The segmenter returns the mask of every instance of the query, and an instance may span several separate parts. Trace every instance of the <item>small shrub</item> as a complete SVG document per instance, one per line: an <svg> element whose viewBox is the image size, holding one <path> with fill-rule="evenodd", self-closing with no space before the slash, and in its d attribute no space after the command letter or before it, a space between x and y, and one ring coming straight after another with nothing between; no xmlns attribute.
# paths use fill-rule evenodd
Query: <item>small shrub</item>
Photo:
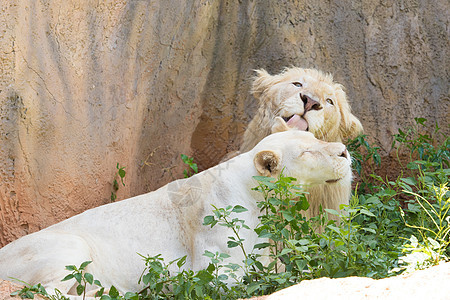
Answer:
<svg viewBox="0 0 450 300"><path fill-rule="evenodd" d="M193 162L193 158L188 156L184 154L181 154L181 158L184 163L189 167L183 171L184 177L184 178L188 178L197 173L198 173L198 168L197 164Z"/></svg>
<svg viewBox="0 0 450 300"><path fill-rule="evenodd" d="M120 180L123 186L125 186L124 179L124 178L126 174L125 167L121 167L120 168L119 163L117 163L116 168L117 170L114 176L113 185L113 190L110 197L111 202L114 202L117 198L117 192L119 188L119 184L117 180L117 178L120 178Z"/></svg>

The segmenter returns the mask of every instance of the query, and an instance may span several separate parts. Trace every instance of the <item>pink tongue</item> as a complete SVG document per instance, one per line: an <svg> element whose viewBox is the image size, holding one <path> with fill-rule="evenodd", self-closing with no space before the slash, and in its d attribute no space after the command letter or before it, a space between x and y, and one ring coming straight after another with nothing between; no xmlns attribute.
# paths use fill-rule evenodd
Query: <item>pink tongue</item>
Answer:
<svg viewBox="0 0 450 300"><path fill-rule="evenodd" d="M307 121L298 115L297 114L292 117L292 118L288 120L287 125L291 127L295 127L300 130L303 131L304 131L308 128L308 124Z"/></svg>

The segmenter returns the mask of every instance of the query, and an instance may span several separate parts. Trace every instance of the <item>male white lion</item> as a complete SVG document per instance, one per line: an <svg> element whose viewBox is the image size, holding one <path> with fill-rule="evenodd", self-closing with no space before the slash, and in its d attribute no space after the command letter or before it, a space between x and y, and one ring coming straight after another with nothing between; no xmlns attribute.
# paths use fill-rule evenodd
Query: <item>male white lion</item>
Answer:
<svg viewBox="0 0 450 300"><path fill-rule="evenodd" d="M209 258L202 255L205 250L230 254L232 262L241 263L243 255L238 248L228 248L226 238L233 235L229 228L218 226L211 228L201 225L205 216L211 214L212 204L219 208L238 204L247 208L240 216L250 228L256 228L260 211L255 201L262 201L262 195L250 189L256 186L253 175L278 176L282 170L287 175L297 178L300 184L325 184L334 185L341 181L350 187L351 175L349 154L342 143L327 143L316 139L311 133L298 131L286 131L267 136L252 150L187 179L175 181L153 192L92 209L35 233L21 238L0 249L0 278L7 279L11 277L18 278L32 284L41 283L48 289L56 288L67 294L74 294L75 280L60 281L68 273L63 269L67 265L79 265L85 261L94 261L85 269L106 287L113 285L121 292L141 290L138 281L145 264L137 253L154 256L160 254L168 261L187 255L186 269L199 270L208 266ZM241 237L245 239L246 251L251 252L254 244L261 241L253 230L242 230Z"/></svg>
<svg viewBox="0 0 450 300"><path fill-rule="evenodd" d="M294 129L313 133L316 138L329 142L344 142L349 138L353 138L362 133L363 129L359 120L352 114L342 85L334 82L331 74L325 74L315 69L307 69L292 67L286 69L278 75L271 75L263 69L258 70L251 91L253 95L259 102L259 108L244 134L242 143L239 152L245 152L249 150L266 136L274 132ZM320 207L338 210L340 204L348 204L349 196L348 192L349 187L341 182L335 185L320 185L310 188L308 199L310 203L310 208L306 214L308 217L317 215Z"/></svg>
<svg viewBox="0 0 450 300"><path fill-rule="evenodd" d="M287 127L312 132L318 139L330 142L343 142L349 138L353 138L362 133L363 129L359 120L352 114L342 85L334 82L332 76L317 70L293 67L285 69L282 73L273 76L262 69L256 71L257 75L253 83L251 92L259 102L259 107L256 114L253 118L244 134L243 141L239 151L245 152L253 148L258 142L271 133L276 117L281 117Z"/></svg>

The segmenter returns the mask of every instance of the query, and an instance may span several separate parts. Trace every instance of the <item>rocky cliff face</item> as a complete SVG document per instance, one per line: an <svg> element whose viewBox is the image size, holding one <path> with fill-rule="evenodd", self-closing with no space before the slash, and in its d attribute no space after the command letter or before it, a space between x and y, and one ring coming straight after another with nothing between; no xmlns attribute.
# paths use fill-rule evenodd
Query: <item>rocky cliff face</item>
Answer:
<svg viewBox="0 0 450 300"><path fill-rule="evenodd" d="M437 121L448 133L449 105L449 4L447 0L425 1L346 1L207 1L150 1L128 0L100 1L22 0L3 0L0 15L0 246L94 206L108 203L118 162L127 169L126 186L118 190L119 199L147 192L181 176L183 168L179 155L183 153L194 157L202 169L217 163L225 153L238 147L242 133L255 111L256 105L248 92L253 69L263 68L274 74L289 65L318 68L333 74L336 80L345 86L355 114L361 119L367 133L389 153L392 133L412 123L414 117L426 117L430 123Z"/></svg>

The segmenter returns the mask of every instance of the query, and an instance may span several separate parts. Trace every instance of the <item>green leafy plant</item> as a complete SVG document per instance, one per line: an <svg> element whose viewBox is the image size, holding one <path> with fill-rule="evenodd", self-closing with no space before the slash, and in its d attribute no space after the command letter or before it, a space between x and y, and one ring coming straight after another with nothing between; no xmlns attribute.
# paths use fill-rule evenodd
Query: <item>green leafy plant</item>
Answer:
<svg viewBox="0 0 450 300"><path fill-rule="evenodd" d="M428 237L426 243L419 243L418 239L413 235L412 235L409 241L409 243L405 244L402 250L406 254L400 257L399 258L399 267L393 268L391 271L392 273L401 272L404 274L409 274L417 270L424 269L439 263L439 261L448 260L448 258L440 253L442 246L440 243Z"/></svg>
<svg viewBox="0 0 450 300"><path fill-rule="evenodd" d="M190 177L195 174L198 173L198 168L197 164L193 162L193 158L188 156L184 154L181 154L181 158L184 163L188 166L188 169L183 171L184 177L186 178Z"/></svg>
<svg viewBox="0 0 450 300"><path fill-rule="evenodd" d="M409 153L409 161L411 162L417 160L436 163L438 167L442 164L442 168L450 168L450 138L444 134L438 124L435 124L434 130L431 134L426 131L425 123L428 121L424 118L415 118L415 125L409 127L405 130L399 129L399 133L394 135L392 146L396 151L397 157L400 163L399 153L406 148Z"/></svg>
<svg viewBox="0 0 450 300"><path fill-rule="evenodd" d="M125 167L121 167L120 168L119 163L117 163L116 168L117 170L114 176L113 185L113 190L110 197L111 202L114 202L117 198L117 192L119 188L119 183L117 179L120 178L120 181L123 186L125 186L124 179L124 178L126 174Z"/></svg>
<svg viewBox="0 0 450 300"><path fill-rule="evenodd" d="M367 179L363 171L363 166L367 166L369 164L373 167L374 165L379 166L381 163L381 158L379 153L380 147L371 145L366 139L367 135L360 135L354 139L347 141L346 145L348 150L352 157L352 166L363 179ZM374 168L371 168L372 173Z"/></svg>
<svg viewBox="0 0 450 300"><path fill-rule="evenodd" d="M31 285L28 283L18 279L14 278L12 278L12 279L21 283L25 285L24 286L23 288L14 292L9 295L13 296L11 297L18 296L22 299L34 299L35 295L39 295L47 299L56 300L58 299L63 300L69 299L67 298L62 296L60 292L56 290L57 295L49 295L44 287L39 283L35 285Z"/></svg>
<svg viewBox="0 0 450 300"><path fill-rule="evenodd" d="M74 265L69 265L64 268L67 270L72 272L61 280L64 281L75 279L77 283L78 283L76 287L76 291L79 296L83 294L83 299L85 299L86 292L86 288L88 283L91 285L95 285L101 288L99 292L100 296L103 293L104 289L99 281L94 279L93 275L85 271L86 267L93 261L84 261L78 268Z"/></svg>

